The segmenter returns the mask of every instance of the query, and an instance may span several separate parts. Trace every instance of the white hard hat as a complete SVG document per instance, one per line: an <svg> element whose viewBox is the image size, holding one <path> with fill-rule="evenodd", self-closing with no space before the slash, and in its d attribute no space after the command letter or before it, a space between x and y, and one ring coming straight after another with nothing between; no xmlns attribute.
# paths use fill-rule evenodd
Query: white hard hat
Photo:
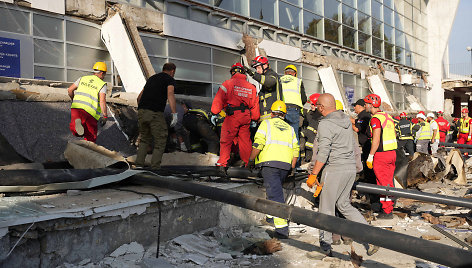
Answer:
<svg viewBox="0 0 472 268"><path fill-rule="evenodd" d="M418 118L422 118L420 119L426 120L426 118L424 114L420 113L419 114L418 113L416 117Z"/></svg>
<svg viewBox="0 0 472 268"><path fill-rule="evenodd" d="M427 118L428 117L434 118L435 117L434 114L430 112L430 113L427 114Z"/></svg>

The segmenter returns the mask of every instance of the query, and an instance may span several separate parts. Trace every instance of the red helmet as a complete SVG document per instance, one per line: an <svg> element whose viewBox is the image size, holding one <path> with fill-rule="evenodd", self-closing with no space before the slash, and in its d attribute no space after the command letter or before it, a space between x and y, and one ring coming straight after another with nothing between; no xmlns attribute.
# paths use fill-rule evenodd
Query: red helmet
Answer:
<svg viewBox="0 0 472 268"><path fill-rule="evenodd" d="M408 115L404 112L403 111L400 115L400 117L405 117Z"/></svg>
<svg viewBox="0 0 472 268"><path fill-rule="evenodd" d="M241 63L237 62L238 63L233 64L230 70L230 73L233 74L233 72L238 72L243 74L245 73L245 69L243 65Z"/></svg>
<svg viewBox="0 0 472 268"><path fill-rule="evenodd" d="M468 108L463 108L461 111L461 113L469 113L469 112Z"/></svg>
<svg viewBox="0 0 472 268"><path fill-rule="evenodd" d="M437 114L439 115L443 115L444 114L443 111L438 111Z"/></svg>
<svg viewBox="0 0 472 268"><path fill-rule="evenodd" d="M263 64L268 64L269 62L267 58L262 56L258 56L254 58L252 62L252 67L254 68L258 66L265 65Z"/></svg>
<svg viewBox="0 0 472 268"><path fill-rule="evenodd" d="M321 94L317 93L313 93L315 94L312 94L309 98L308 102L314 104L312 105L316 105L317 101Z"/></svg>
<svg viewBox="0 0 472 268"><path fill-rule="evenodd" d="M426 116L425 112L423 111L421 111L417 114L422 114Z"/></svg>
<svg viewBox="0 0 472 268"><path fill-rule="evenodd" d="M376 108L380 107L381 103L381 97L375 94L368 94L364 99L365 103L373 104L371 105Z"/></svg>

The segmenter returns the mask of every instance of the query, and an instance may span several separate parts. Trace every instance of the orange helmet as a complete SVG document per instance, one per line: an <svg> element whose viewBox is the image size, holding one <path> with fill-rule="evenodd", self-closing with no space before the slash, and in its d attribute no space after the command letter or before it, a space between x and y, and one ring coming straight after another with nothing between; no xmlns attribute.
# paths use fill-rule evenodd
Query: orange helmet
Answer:
<svg viewBox="0 0 472 268"><path fill-rule="evenodd" d="M381 97L375 94L368 94L364 99L365 103L373 104L371 105L376 108L380 107L381 103Z"/></svg>
<svg viewBox="0 0 472 268"><path fill-rule="evenodd" d="M314 104L312 105L316 105L317 101L321 94L317 93L313 93L315 94L312 94L309 98L308 102Z"/></svg>

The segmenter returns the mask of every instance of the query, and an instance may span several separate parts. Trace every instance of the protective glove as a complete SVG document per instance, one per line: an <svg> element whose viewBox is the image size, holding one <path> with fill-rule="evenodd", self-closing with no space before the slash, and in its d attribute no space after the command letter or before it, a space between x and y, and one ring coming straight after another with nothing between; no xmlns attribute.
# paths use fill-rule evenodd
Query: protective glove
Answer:
<svg viewBox="0 0 472 268"><path fill-rule="evenodd" d="M250 126L252 128L256 128L257 126L257 121L251 121Z"/></svg>
<svg viewBox="0 0 472 268"><path fill-rule="evenodd" d="M101 126L99 127L103 127L106 123L107 121L107 117L101 117L98 122L98 124Z"/></svg>
<svg viewBox="0 0 472 268"><path fill-rule="evenodd" d="M317 179L317 175L313 174L309 175L309 176L306 182L306 183L308 187L312 188L314 184L319 185L319 183Z"/></svg>
<svg viewBox="0 0 472 268"><path fill-rule="evenodd" d="M217 124L218 116L216 115L212 115L210 119L211 123L215 126L217 126Z"/></svg>
<svg viewBox="0 0 472 268"><path fill-rule="evenodd" d="M370 169L374 168L373 167L373 163L374 155L371 154L370 153L366 162L367 167Z"/></svg>
<svg viewBox="0 0 472 268"><path fill-rule="evenodd" d="M170 125L171 128L175 126L177 124L178 118L178 113L172 113L172 119Z"/></svg>
<svg viewBox="0 0 472 268"><path fill-rule="evenodd" d="M295 176L296 170L296 168L291 168L290 172L289 177L291 177Z"/></svg>
<svg viewBox="0 0 472 268"><path fill-rule="evenodd" d="M246 73L252 77L256 74L255 73L252 69L253 68L246 68Z"/></svg>
<svg viewBox="0 0 472 268"><path fill-rule="evenodd" d="M251 172L255 167L255 159L251 160L249 160L247 166L247 167Z"/></svg>

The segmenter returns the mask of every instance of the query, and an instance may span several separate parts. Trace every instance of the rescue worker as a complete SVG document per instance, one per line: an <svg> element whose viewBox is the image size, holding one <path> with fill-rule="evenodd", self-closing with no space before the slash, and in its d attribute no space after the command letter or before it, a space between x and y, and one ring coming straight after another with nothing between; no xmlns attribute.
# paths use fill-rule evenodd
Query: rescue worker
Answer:
<svg viewBox="0 0 472 268"><path fill-rule="evenodd" d="M373 170L376 176L378 185L382 186L393 187L394 185L394 177L397 143L394 122L390 115L380 110L381 98L375 94L370 94L364 98L366 105L366 110L372 114L372 117L370 121L371 137L372 144L370 152L366 162L367 167ZM390 196L380 195L380 202L382 206L382 210L376 218L393 219L393 201Z"/></svg>
<svg viewBox="0 0 472 268"><path fill-rule="evenodd" d="M430 143L431 153L432 155L436 155L439 146L439 142L440 136L438 123L434 120L434 114L430 112L430 113L427 114L427 120L430 124L430 126L432 134Z"/></svg>
<svg viewBox="0 0 472 268"><path fill-rule="evenodd" d="M468 114L469 112L468 108L463 108L461 112L461 118L459 121L459 132L457 142L459 144L468 144L468 145L472 144L472 129L470 126L472 122L472 118L470 118Z"/></svg>
<svg viewBox="0 0 472 268"><path fill-rule="evenodd" d="M397 134L398 140L398 148L403 148L406 154L410 156L413 156L415 148L414 139L412 133L413 124L407 119L407 116L405 112L400 113L400 119L395 125L395 129Z"/></svg>
<svg viewBox="0 0 472 268"><path fill-rule="evenodd" d="M261 84L261 88L259 92L260 121L271 118L271 113L270 108L273 103L277 100L282 100L283 96L282 87L281 88L279 77L275 71L270 68L268 59L262 56L258 56L253 59L252 63L252 67L257 71L255 72L248 68L247 73L255 80Z"/></svg>
<svg viewBox="0 0 472 268"><path fill-rule="evenodd" d="M284 71L285 75L280 78L282 88L283 92L283 99L287 107L287 113L285 119L295 131L298 141L300 141L299 132L300 116L303 112L303 107L307 100L307 99L302 79L297 77L297 68L293 65L286 66Z"/></svg>
<svg viewBox="0 0 472 268"><path fill-rule="evenodd" d="M299 147L294 130L288 123L284 121L287 110L285 103L279 100L273 103L271 109L271 118L262 121L256 133L251 154L249 158L248 168L252 170L255 166L262 167L261 172L266 190L267 199L278 202L285 203L282 185L283 181L287 177L291 170L295 169L296 164L299 153ZM288 238L289 232L288 223L286 219L274 217L268 215L266 219L268 223L273 223L275 227L274 237L285 239Z"/></svg>
<svg viewBox="0 0 472 268"><path fill-rule="evenodd" d="M103 81L107 71L107 65L103 62L96 62L93 67L93 75L84 76L76 80L68 89L68 94L72 101L71 110L71 121L69 127L74 136L83 137L86 141L96 142L97 136L97 122L103 126L107 120L107 114L106 97L107 87L106 82Z"/></svg>
<svg viewBox="0 0 472 268"><path fill-rule="evenodd" d="M318 176L324 165L324 169L321 178L321 182L323 186L320 196L319 212L333 216L335 215L335 208L337 208L341 214L349 220L364 224L369 224L358 210L352 206L350 201L351 191L356 175L356 165L354 155L354 135L349 117L340 110L336 110L336 103L334 98L330 93L320 95L316 105L323 117L319 123L318 133L317 137L318 141L318 149L316 162L310 176L306 182L308 187L312 188L314 184L319 185ZM332 233L320 229L320 247L327 256L332 256ZM368 255L371 255L378 251L378 246L369 246Z"/></svg>
<svg viewBox="0 0 472 268"><path fill-rule="evenodd" d="M211 124L210 119L208 112L202 109L192 109L188 102L183 102L182 104L184 111L183 121L183 125L190 133L190 139L191 147L192 151L206 152L216 158L219 152L219 139ZM199 145L201 140L206 145L204 149Z"/></svg>
<svg viewBox="0 0 472 268"><path fill-rule="evenodd" d="M440 142L446 142L446 138L451 128L451 126L449 122L443 117L443 113L442 111L438 111L438 118L434 121L436 121L439 127Z"/></svg>
<svg viewBox="0 0 472 268"><path fill-rule="evenodd" d="M322 116L320 112L316 108L316 104L318 99L321 94L317 93L311 95L308 101L310 104L310 109L307 113L303 123L303 129L301 135L304 140L305 148L305 161L310 162L312 158L314 150L316 150L315 145L316 135L319 122Z"/></svg>
<svg viewBox="0 0 472 268"><path fill-rule="evenodd" d="M245 68L239 63L234 63L230 69L231 79L227 80L220 86L212 104L211 111L213 115L219 114L223 109L227 115L222 126L220 141L220 157L216 165L220 167L220 171L225 175L228 161L230 159L231 149L234 140L237 138L240 157L244 162L247 165L251 151L250 126L251 120L258 121L260 114L257 93L255 86L246 81Z"/></svg>
<svg viewBox="0 0 472 268"><path fill-rule="evenodd" d="M432 137L430 125L428 121L426 121L426 118L424 114L420 113L418 113L416 117L418 119L418 123L414 125L412 129L415 134L416 146L416 151L419 152L423 153L428 154L428 146L430 141Z"/></svg>

